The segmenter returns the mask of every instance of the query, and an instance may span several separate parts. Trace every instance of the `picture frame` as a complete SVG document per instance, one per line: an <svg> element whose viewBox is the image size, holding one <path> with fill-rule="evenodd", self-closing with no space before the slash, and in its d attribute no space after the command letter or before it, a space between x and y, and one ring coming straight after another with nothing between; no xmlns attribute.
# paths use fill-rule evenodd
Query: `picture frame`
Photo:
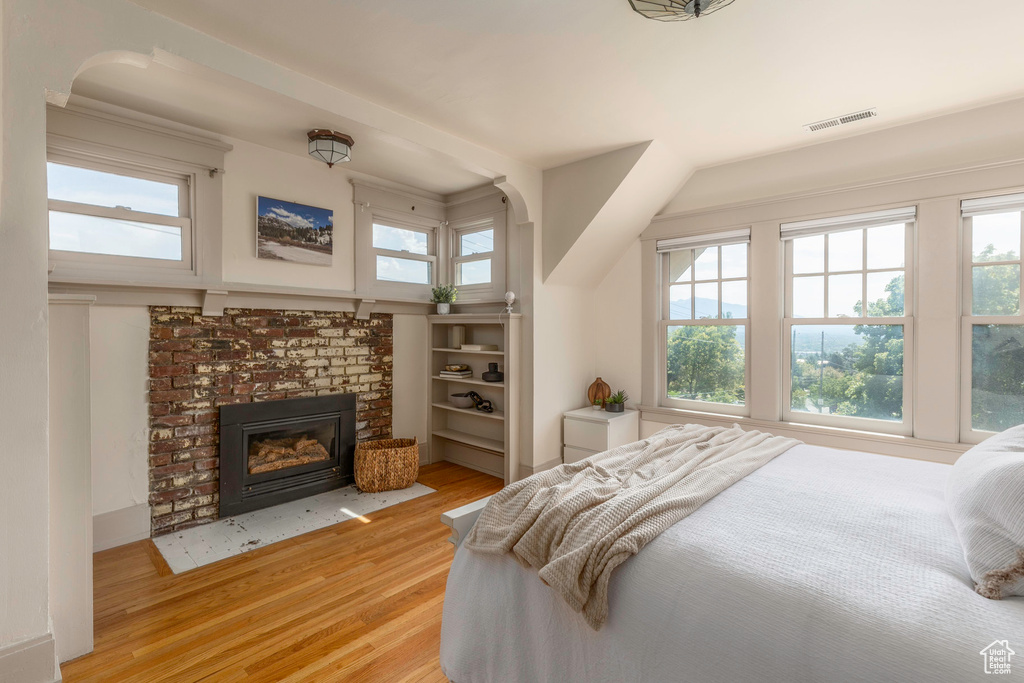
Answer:
<svg viewBox="0 0 1024 683"><path fill-rule="evenodd" d="M263 259L330 267L333 262L333 210L262 196L257 196L257 257Z"/></svg>

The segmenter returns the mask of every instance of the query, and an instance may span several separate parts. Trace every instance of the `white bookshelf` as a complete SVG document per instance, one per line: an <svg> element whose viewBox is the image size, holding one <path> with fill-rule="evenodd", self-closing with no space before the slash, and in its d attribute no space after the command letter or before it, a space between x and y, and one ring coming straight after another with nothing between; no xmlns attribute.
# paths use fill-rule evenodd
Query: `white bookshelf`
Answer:
<svg viewBox="0 0 1024 683"><path fill-rule="evenodd" d="M492 314L428 315L428 345L427 356L430 451L430 461L448 461L497 476L509 483L518 477L519 461L520 340L521 330L521 314ZM461 409L451 404L449 395L473 390L491 402L495 409L493 413L484 413L473 408ZM456 324L466 327L466 343L497 345L498 351L463 350L451 347L451 331ZM448 364L468 364L474 373L472 377L455 379L440 377L439 372ZM503 382L486 382L481 378L490 363L497 363L504 376Z"/></svg>

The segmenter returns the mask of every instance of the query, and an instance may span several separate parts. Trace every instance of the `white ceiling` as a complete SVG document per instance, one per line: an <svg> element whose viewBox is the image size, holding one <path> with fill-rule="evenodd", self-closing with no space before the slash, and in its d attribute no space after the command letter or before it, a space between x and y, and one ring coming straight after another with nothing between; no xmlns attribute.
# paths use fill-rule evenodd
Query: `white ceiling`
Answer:
<svg viewBox="0 0 1024 683"><path fill-rule="evenodd" d="M693 165L702 166L876 129L1024 94L1024 1L1002 0L743 0L697 21L659 24L632 12L626 0L307 0L287 3L274 0L133 0L139 4L258 55L513 158L545 168L644 140L662 139ZM807 134L801 124L875 106L881 117L836 131Z"/></svg>
<svg viewBox="0 0 1024 683"><path fill-rule="evenodd" d="M210 70L198 70L201 74L181 71L153 62L144 68L127 64L105 64L88 69L78 76L73 83L71 95L85 97L225 136L252 142L309 159L310 164L321 163L307 157L307 131L316 128L329 128L351 134L355 141L351 162L344 164L344 169L441 195L447 195L492 183L492 179L466 169L461 161L388 133Z"/></svg>

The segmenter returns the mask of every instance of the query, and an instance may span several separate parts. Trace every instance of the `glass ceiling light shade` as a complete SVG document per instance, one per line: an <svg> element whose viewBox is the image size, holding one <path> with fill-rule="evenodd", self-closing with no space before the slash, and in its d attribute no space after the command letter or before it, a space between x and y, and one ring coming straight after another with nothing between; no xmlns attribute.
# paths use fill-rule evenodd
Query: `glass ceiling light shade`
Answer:
<svg viewBox="0 0 1024 683"><path fill-rule="evenodd" d="M351 160L351 148L354 144L354 140L348 135L327 129L316 129L308 132L308 151L309 155L325 163L331 168L336 163L347 162Z"/></svg>
<svg viewBox="0 0 1024 683"><path fill-rule="evenodd" d="M734 0L629 0L630 4L635 11L647 18L659 21L685 21L698 18L716 11L731 4Z"/></svg>

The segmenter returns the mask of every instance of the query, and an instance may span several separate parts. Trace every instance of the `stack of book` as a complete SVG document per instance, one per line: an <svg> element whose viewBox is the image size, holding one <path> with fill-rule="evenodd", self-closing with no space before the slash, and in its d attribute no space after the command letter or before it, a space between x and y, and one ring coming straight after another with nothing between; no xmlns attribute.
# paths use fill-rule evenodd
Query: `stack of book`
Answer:
<svg viewBox="0 0 1024 683"><path fill-rule="evenodd" d="M439 375L444 378L457 379L467 378L472 376L472 370L468 365L460 364L458 365L446 365L443 370L440 371Z"/></svg>

